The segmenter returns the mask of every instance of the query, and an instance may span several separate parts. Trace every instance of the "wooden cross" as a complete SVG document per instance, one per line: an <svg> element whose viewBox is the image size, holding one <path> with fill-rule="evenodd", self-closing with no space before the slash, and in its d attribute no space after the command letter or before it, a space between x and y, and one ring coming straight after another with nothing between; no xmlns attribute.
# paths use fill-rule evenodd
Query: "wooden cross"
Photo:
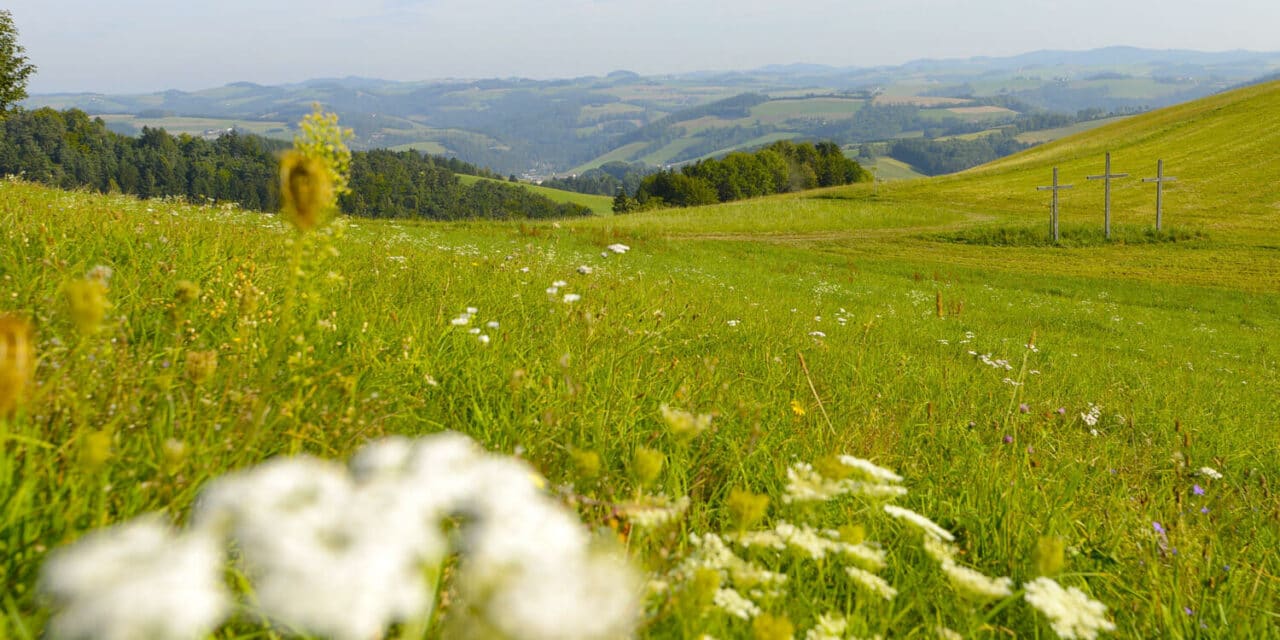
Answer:
<svg viewBox="0 0 1280 640"><path fill-rule="evenodd" d="M1053 182L1052 186L1039 186L1036 190L1043 191L1052 191L1051 213L1050 220L1050 236L1055 243L1059 240L1058 212L1059 206L1059 191L1065 189L1071 189L1074 185L1059 185L1058 168L1054 166L1053 171Z"/></svg>
<svg viewBox="0 0 1280 640"><path fill-rule="evenodd" d="M1114 179L1128 177L1129 173L1117 173L1113 174L1111 171L1111 155L1108 151L1106 155L1104 174L1100 175L1087 176L1087 180L1095 180L1100 179L1104 180L1104 232L1107 239L1111 239L1111 181Z"/></svg>
<svg viewBox="0 0 1280 640"><path fill-rule="evenodd" d="M1163 160L1158 160L1157 173L1157 177L1153 178L1144 178L1143 183L1155 183L1157 187L1156 210L1156 231L1161 230L1162 218L1162 192L1164 183L1176 181L1176 177L1165 176L1163 173Z"/></svg>

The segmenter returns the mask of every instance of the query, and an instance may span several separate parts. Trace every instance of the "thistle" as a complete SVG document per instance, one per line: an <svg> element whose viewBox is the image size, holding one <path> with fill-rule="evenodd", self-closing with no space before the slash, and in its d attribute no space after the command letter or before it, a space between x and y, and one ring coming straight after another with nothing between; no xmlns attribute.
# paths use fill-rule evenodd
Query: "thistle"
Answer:
<svg viewBox="0 0 1280 640"><path fill-rule="evenodd" d="M32 332L30 324L24 319L13 315L0 315L0 417L10 416L20 403L32 378L35 361L32 344Z"/></svg>

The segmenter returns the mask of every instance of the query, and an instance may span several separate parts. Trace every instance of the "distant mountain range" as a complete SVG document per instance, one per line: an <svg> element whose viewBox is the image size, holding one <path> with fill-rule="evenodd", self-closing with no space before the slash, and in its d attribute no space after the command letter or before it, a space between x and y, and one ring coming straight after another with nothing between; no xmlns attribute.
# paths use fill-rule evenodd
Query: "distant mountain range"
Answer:
<svg viewBox="0 0 1280 640"><path fill-rule="evenodd" d="M241 82L199 91L120 95L82 93L33 95L25 107L77 108L104 118L117 132L137 132L143 127L163 127L174 133L213 136L231 127L276 138L291 138L294 124L318 101L356 131L355 147L411 149L450 155L503 172L536 176L584 170L613 160L666 166L786 138L825 138L850 146L908 136L935 138L994 131L1036 111L1100 114L1134 111L1186 101L1280 72L1280 52L1205 52L1114 47L1086 51L1039 51L1014 56L940 60L922 59L894 66L844 68L807 64L772 65L748 71L719 71L649 77L622 70L604 76L555 80L475 79L399 82L357 77L320 79L273 87Z"/></svg>

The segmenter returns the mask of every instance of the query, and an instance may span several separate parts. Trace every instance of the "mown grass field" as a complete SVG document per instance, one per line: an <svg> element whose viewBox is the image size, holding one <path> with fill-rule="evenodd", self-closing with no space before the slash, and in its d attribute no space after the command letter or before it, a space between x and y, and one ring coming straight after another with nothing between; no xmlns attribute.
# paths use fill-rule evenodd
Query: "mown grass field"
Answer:
<svg viewBox="0 0 1280 640"><path fill-rule="evenodd" d="M855 637L934 637L943 626L970 638L1054 637L1017 588L1037 575L1036 550L1044 538L1062 541L1064 565L1057 579L1106 604L1118 638L1280 638L1280 363L1280 188L1271 172L1279 143L1280 85L1273 83L1129 119L948 178L850 187L707 207L557 222L421 224L351 220L302 241L275 216L55 191L10 180L0 185L0 309L32 318L39 361L34 389L13 419L0 418L0 637L37 637L46 615L34 593L39 566L50 550L92 529L156 509L181 522L202 482L274 455L301 453L340 458L378 435L463 431L498 452L520 453L556 486L588 499L582 519L625 543L636 563L660 577L692 549L692 535L733 530L728 496L737 488L771 497L765 522L805 522L824 529L855 525L886 552L894 599L869 596L844 575L840 559L754 549L742 555L790 577L780 596L758 599L763 612L788 618L801 638L823 613L844 614ZM986 604L959 597L911 532L869 501L847 498L809 506L785 503L787 467L839 453L857 455L900 472L910 493L898 501L955 532L960 561L989 575L1013 577L1014 593ZM644 637L751 637L751 624L698 601L692 588L671 579L650 597L639 634ZM1053 165L1077 188L1062 201L1069 246L998 245L988 239L1046 227L1044 184ZM63 290L98 264L111 267L107 313L93 332L76 329ZM608 507L643 491L691 498L688 513L661 530L633 528ZM1180 181L1166 191L1166 225L1190 232L1177 242L1145 239L1155 194L1140 182L1159 158ZM1101 185L1082 178L1101 171L1104 151L1115 153L1113 170L1133 173L1113 194L1119 240L1105 243L1084 229L1101 225ZM675 440L660 417L663 404L712 415L712 429L688 443ZM668 462L651 486L636 482L634 460L641 447L664 451ZM232 625L218 637L265 637ZM468 327L450 323L467 307L477 308ZM620 256L604 248L620 241L631 249Z"/></svg>
<svg viewBox="0 0 1280 640"><path fill-rule="evenodd" d="M521 187L539 195L544 196L556 202L567 202L586 206L598 215L612 215L612 198L605 196L594 195L549 188L527 183L516 183ZM464 184L472 184L478 181L490 179L477 176L458 174L459 180Z"/></svg>

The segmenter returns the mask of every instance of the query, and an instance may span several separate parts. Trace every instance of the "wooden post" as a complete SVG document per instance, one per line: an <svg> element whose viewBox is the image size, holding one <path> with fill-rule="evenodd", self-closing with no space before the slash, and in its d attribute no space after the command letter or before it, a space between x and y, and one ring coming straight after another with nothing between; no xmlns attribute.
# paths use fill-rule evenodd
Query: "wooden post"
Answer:
<svg viewBox="0 0 1280 640"><path fill-rule="evenodd" d="M1053 182L1052 186L1039 186L1036 190L1043 191L1052 191L1050 223L1050 237L1054 243L1059 242L1059 226L1058 222L1059 200L1059 191L1065 189L1072 189L1073 185L1059 185L1058 168L1054 166L1053 171Z"/></svg>
<svg viewBox="0 0 1280 640"><path fill-rule="evenodd" d="M1127 173L1121 173L1113 174L1111 171L1111 154L1108 152L1105 157L1105 165L1104 174L1091 176L1087 176L1087 180L1093 180L1100 179L1104 180L1104 229L1105 237L1109 240L1111 237L1111 180L1125 177L1129 177Z"/></svg>
<svg viewBox="0 0 1280 640"><path fill-rule="evenodd" d="M1164 176L1163 169L1163 160L1159 159L1157 167L1157 176L1154 178L1144 178L1143 183L1155 183L1157 188L1156 205L1156 230L1160 231L1162 227L1162 192L1164 183L1176 181L1177 177Z"/></svg>

